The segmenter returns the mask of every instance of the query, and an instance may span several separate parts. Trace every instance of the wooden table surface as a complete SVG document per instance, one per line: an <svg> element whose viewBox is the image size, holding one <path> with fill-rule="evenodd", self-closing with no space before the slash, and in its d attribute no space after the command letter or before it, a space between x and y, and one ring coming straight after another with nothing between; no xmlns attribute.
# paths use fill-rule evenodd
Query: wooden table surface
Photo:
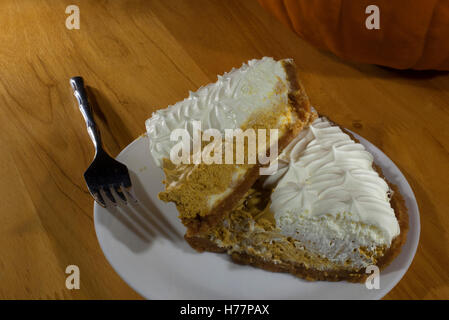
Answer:
<svg viewBox="0 0 449 320"><path fill-rule="evenodd" d="M422 229L419 247L411 267L399 284L387 295L387 299L449 299L449 160L449 74L436 72L407 72L345 62L310 46L275 20L253 0L89 1L1 1L0 8L1 45L0 50L0 195L0 298L101 299L113 298L128 299L141 298L114 271L104 257L96 238L93 221L92 199L87 190L82 174L92 159L94 151L86 131L84 122L74 100L68 81L71 76L83 75L99 106L97 114L107 151L114 155L145 131L144 121L155 110L182 99L192 90L216 80L216 76L250 59L265 56L294 58L313 105L342 125L360 134L379 147L399 166L413 188L420 208ZM68 291L65 286L65 267L72 264L78 265L81 272L81 289ZM80 7L80 30L67 30L65 7L75 2Z"/></svg>

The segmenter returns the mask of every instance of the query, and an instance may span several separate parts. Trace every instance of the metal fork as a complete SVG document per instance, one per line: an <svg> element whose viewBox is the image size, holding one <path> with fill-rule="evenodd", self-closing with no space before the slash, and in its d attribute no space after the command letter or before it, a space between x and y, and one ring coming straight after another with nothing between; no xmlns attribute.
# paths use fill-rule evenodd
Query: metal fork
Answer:
<svg viewBox="0 0 449 320"><path fill-rule="evenodd" d="M87 130L94 145L96 153L93 161L85 172L84 177L90 193L98 204L104 207L108 206L109 202L113 205L117 205L121 199L126 205L130 201L136 202L135 196L133 195L130 177L127 167L123 164L109 156L103 148L100 132L95 122L92 110L89 104L86 92L84 85L84 81L82 77L77 76L70 79L70 83L74 91L74 95L78 102L80 110L86 122Z"/></svg>

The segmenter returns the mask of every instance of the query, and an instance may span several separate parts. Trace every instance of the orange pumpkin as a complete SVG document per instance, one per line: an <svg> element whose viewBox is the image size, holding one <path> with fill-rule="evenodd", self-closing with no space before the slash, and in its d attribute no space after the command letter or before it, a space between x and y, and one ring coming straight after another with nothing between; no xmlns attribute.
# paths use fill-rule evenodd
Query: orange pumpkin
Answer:
<svg viewBox="0 0 449 320"><path fill-rule="evenodd" d="M319 47L329 50L338 56L345 59L387 66L400 69L426 69L449 70L449 0L416 0L410 1L400 0L396 1L388 0L259 0L262 6L269 10L280 20L299 34L302 38ZM369 5L376 5L379 9L380 29L367 29L365 22L370 15L364 12Z"/></svg>

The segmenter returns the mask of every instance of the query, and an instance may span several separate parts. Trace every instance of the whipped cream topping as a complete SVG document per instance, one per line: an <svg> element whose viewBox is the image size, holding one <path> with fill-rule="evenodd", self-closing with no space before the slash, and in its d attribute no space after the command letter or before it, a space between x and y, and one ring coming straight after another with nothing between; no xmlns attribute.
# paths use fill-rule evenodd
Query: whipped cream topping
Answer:
<svg viewBox="0 0 449 320"><path fill-rule="evenodd" d="M265 57L259 60L251 60L238 69L234 69L222 76L218 76L218 82L202 87L195 92L191 92L186 99L164 109L154 112L151 118L146 121L146 127L149 138L152 157L158 166L162 166L162 158L169 158L171 149L178 141L170 141L170 134L174 129L183 128L187 129L192 137L192 121L201 121L203 131L212 128L219 130L224 137L224 130L240 128L248 119L253 112L279 104L288 102L288 91L275 92L280 81L287 85L287 77L281 61L276 61L269 57Z"/></svg>
<svg viewBox="0 0 449 320"><path fill-rule="evenodd" d="M400 233L399 225L390 203L390 188L373 168L373 157L361 144L355 142L337 126L333 125L325 118L317 118L309 128L302 131L288 146L278 158L278 171L264 182L266 186L276 185L271 197L271 209L275 216L276 223L282 233L307 243L316 250L328 254L338 252L332 246L339 245L344 255L338 258L357 260L354 249L363 246L374 248L373 244L390 246L392 239Z"/></svg>

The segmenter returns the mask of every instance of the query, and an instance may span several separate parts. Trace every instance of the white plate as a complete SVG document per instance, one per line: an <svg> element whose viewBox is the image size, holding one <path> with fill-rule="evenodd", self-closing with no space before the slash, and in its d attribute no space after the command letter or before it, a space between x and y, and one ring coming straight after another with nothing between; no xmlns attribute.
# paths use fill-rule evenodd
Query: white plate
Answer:
<svg viewBox="0 0 449 320"><path fill-rule="evenodd" d="M144 297L150 299L380 299L392 289L405 274L413 259L419 241L420 223L418 207L413 192L405 178L395 164L380 150L362 137L353 134L374 156L375 161L382 169L387 179L398 186L405 199L408 210L410 227L406 242L400 254L380 275L380 288L368 290L365 285L345 282L309 282L295 277L289 274L274 273L251 267L233 264L227 254L197 253L183 239L185 229L177 217L177 212L173 204L166 204L158 199L157 195L163 188L162 182L163 172L155 166L150 156L147 137L143 136L134 141L121 152L117 158L128 166L134 188L141 204L128 208L105 209L96 204L94 206L94 220L96 232L100 245L107 259L119 275L135 290Z"/></svg>

